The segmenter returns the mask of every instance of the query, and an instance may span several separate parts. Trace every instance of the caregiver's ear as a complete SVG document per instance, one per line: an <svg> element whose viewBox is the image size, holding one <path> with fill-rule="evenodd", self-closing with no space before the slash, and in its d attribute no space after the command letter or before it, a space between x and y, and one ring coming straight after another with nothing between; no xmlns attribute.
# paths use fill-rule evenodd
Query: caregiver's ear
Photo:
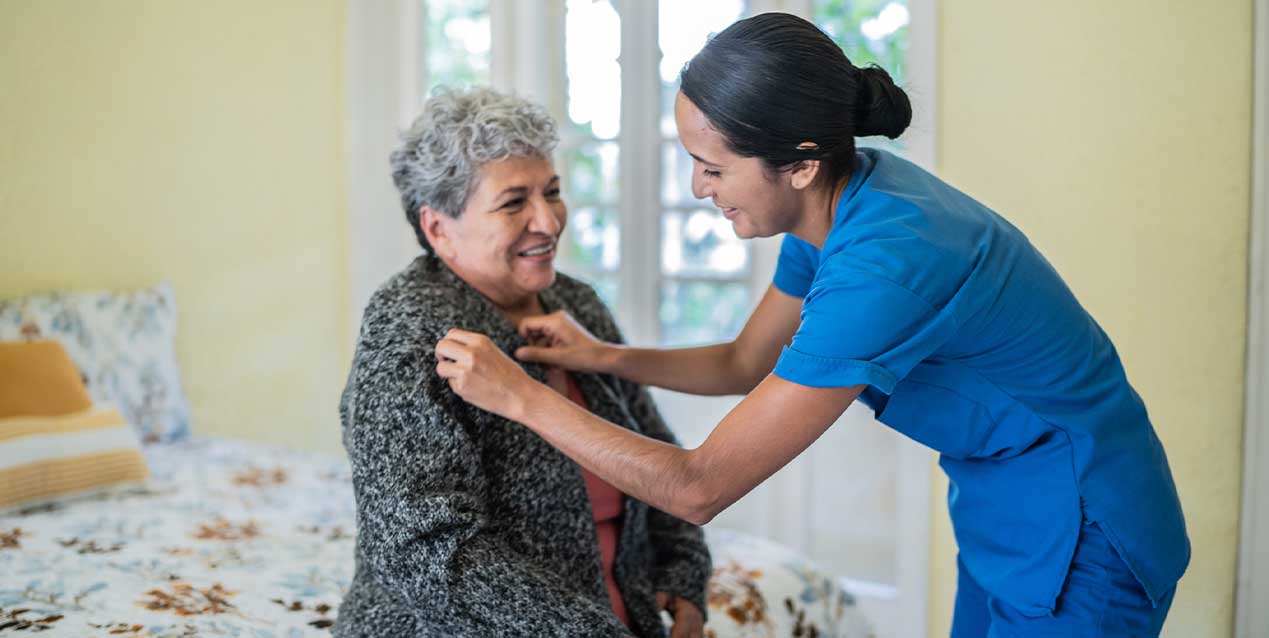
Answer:
<svg viewBox="0 0 1269 638"><path fill-rule="evenodd" d="M821 161L817 160L805 160L795 164L789 172L790 184L796 189L803 190L815 183L816 179L820 174L821 165Z"/></svg>
<svg viewBox="0 0 1269 638"><path fill-rule="evenodd" d="M450 236L448 224L453 218L437 210L427 206L420 206L418 222L421 230L435 253L439 256L452 259L456 252L454 242Z"/></svg>

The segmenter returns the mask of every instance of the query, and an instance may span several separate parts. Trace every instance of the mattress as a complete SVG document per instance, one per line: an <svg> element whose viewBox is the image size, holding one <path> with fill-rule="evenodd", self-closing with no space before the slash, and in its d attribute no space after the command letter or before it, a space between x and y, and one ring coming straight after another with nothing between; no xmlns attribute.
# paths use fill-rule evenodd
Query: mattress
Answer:
<svg viewBox="0 0 1269 638"><path fill-rule="evenodd" d="M87 496L0 515L0 635L91 636L113 637L248 636L257 638L329 636L343 592L353 573L355 511L348 466L341 458L234 440L198 438L182 442L150 445L145 452L153 477L144 485ZM786 547L739 532L709 528L706 535L716 564L709 590L707 636L833 636L864 638L873 634L852 597L804 557Z"/></svg>

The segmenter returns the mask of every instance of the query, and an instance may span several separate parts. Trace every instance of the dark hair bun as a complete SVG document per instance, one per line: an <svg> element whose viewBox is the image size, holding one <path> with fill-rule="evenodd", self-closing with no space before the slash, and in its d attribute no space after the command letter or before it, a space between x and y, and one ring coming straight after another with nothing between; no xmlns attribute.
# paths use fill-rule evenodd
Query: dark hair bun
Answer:
<svg viewBox="0 0 1269 638"><path fill-rule="evenodd" d="M895 84L889 74L879 66L860 67L860 83L855 110L855 136L862 137L880 135L893 139L902 134L910 124L912 115L910 100L905 92Z"/></svg>

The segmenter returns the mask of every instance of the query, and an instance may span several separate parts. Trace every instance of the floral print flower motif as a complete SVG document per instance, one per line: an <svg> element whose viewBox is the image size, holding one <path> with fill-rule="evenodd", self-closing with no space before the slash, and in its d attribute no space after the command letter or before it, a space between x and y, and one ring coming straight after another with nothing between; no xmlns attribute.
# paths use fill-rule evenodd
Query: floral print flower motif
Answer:
<svg viewBox="0 0 1269 638"><path fill-rule="evenodd" d="M321 536L330 541L336 541L356 538L352 532L345 530L343 526L337 525L326 528L316 525L310 526L297 526L297 530L304 533Z"/></svg>
<svg viewBox="0 0 1269 638"><path fill-rule="evenodd" d="M82 540L78 538L73 538L66 540L60 540L56 541L62 546L69 549L73 549L79 554L97 554L117 552L124 548L124 543L119 542L99 544L96 540Z"/></svg>
<svg viewBox="0 0 1269 638"><path fill-rule="evenodd" d="M258 488L275 487L285 484L288 479L288 474L286 469L279 466L267 470L251 465L233 475L232 481L234 485L241 487L253 487Z"/></svg>
<svg viewBox="0 0 1269 638"><path fill-rule="evenodd" d="M713 613L721 612L740 625L769 625L767 602L756 582L762 575L761 571L748 569L733 561L715 567L708 589L707 603Z"/></svg>
<svg viewBox="0 0 1269 638"><path fill-rule="evenodd" d="M315 603L309 606L297 600L288 603L281 599L274 598L270 600L290 612L296 612L311 611L319 616L306 624L319 629L326 629L334 626L334 620L327 615L332 609L331 605L324 603Z"/></svg>
<svg viewBox="0 0 1269 638"><path fill-rule="evenodd" d="M139 604L152 611L171 611L180 616L229 613L236 611L236 606L227 599L237 593L226 589L218 582L201 589L187 583L175 583L170 585L167 591L158 588L147 591Z"/></svg>
<svg viewBox="0 0 1269 638"><path fill-rule="evenodd" d="M21 325L20 334L23 340L27 340L29 341L41 339L41 332L37 324L30 322L26 322Z"/></svg>
<svg viewBox="0 0 1269 638"><path fill-rule="evenodd" d="M794 626L792 632L792 636L799 637L805 636L808 638L818 638L820 631L817 625L812 621L808 621L806 617L806 608L797 606L792 597L786 597L784 601L786 609L790 615L794 616Z"/></svg>
<svg viewBox="0 0 1269 638"><path fill-rule="evenodd" d="M222 517L218 516L209 522L199 523L192 537L202 540L238 541L254 539L261 533L254 518L241 524L236 524Z"/></svg>
<svg viewBox="0 0 1269 638"><path fill-rule="evenodd" d="M6 531L0 531L0 550L9 549L21 549L21 538L28 535L21 527L16 527Z"/></svg>
<svg viewBox="0 0 1269 638"><path fill-rule="evenodd" d="M32 610L23 608L10 610L0 609L0 632L13 631L24 631L39 632L55 628L53 625L65 617L61 614L39 615L31 614Z"/></svg>
<svg viewBox="0 0 1269 638"><path fill-rule="evenodd" d="M89 623L90 626L97 629L105 630L110 636L120 638L133 638L141 635L145 629L144 625L132 623L121 623L115 623L99 624Z"/></svg>

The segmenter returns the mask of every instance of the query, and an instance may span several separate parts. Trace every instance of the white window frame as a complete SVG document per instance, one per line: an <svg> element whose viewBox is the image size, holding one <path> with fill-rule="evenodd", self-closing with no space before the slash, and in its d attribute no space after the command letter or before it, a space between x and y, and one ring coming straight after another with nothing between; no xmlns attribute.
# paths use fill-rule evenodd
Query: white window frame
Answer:
<svg viewBox="0 0 1269 638"><path fill-rule="evenodd" d="M382 0L374 2L348 0L345 58L345 102L347 112L345 146L347 150L346 178L348 203L346 230L348 239L347 278L350 291L348 309L350 330L347 343L355 343L364 309L371 295L388 277L404 268L420 251L413 234L406 228L398 194L390 176L388 158L397 143L397 133L409 126L418 105L418 82L419 4L412 0Z"/></svg>
<svg viewBox="0 0 1269 638"><path fill-rule="evenodd" d="M1252 202L1249 245L1248 340L1246 382L1246 417L1244 435L1243 491L1239 564L1236 592L1235 633L1236 638L1251 638L1269 635L1269 394L1265 391L1269 383L1269 255L1269 150L1269 4L1269 0L1257 0L1255 4L1254 87L1252 144Z"/></svg>
<svg viewBox="0 0 1269 638"><path fill-rule="evenodd" d="M401 215L399 200L388 174L387 156L418 110L425 81L419 67L421 4L418 0L347 0L348 36L346 51L347 150L350 316L355 338L365 304L376 287L420 252L413 235L390 216ZM620 319L632 344L655 344L659 335L661 210L659 96L651 87L660 87L657 6L654 0L612 0L622 17L622 40L650 45L624 48L622 59L622 95L640 97L623 103L620 135L621 211ZM899 455L896 583L885 586L843 579L881 635L924 636L927 630L932 452L903 438ZM560 121L564 121L564 0L490 0L492 36L491 84L540 102ZM907 0L911 16L906 88L913 103L914 121L905 137L908 158L932 171L935 163L935 33L937 0ZM764 518L753 531L805 551L810 545L809 524L816 473L810 455L804 455L765 485ZM780 244L779 237L749 241L751 298L755 302L769 286ZM661 395L663 411L726 412L719 400ZM811 0L748 0L748 13L783 11L811 18Z"/></svg>

